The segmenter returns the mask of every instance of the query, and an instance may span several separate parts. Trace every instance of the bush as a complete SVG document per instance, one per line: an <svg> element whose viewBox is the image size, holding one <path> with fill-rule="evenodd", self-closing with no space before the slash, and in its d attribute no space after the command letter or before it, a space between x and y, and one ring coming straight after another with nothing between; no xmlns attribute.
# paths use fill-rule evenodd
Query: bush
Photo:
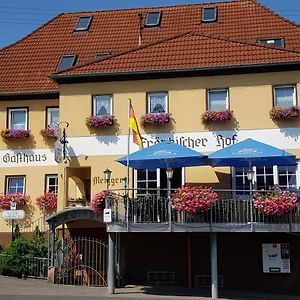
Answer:
<svg viewBox="0 0 300 300"><path fill-rule="evenodd" d="M8 276L22 277L26 277L28 275L31 268L35 266L26 264L26 257L47 257L47 244L44 239L38 228L36 228L33 234L33 239L29 240L21 236L15 238L15 240L2 252L3 256L1 256L0 263L0 274Z"/></svg>

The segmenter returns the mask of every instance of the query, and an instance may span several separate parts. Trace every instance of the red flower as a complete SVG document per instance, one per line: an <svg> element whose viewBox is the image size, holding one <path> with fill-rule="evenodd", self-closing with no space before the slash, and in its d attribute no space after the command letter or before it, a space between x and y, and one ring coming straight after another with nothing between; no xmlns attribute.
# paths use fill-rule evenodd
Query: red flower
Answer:
<svg viewBox="0 0 300 300"><path fill-rule="evenodd" d="M57 195L53 192L45 192L44 194L38 197L37 196L36 202L37 206L42 210L43 209L55 209L57 206Z"/></svg>

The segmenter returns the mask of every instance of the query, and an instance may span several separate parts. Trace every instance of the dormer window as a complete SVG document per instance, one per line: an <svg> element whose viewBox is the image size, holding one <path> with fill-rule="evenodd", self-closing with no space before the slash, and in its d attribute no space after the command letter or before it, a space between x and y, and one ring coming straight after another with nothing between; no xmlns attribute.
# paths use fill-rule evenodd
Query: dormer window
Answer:
<svg viewBox="0 0 300 300"><path fill-rule="evenodd" d="M284 47L284 38L265 38L261 39L257 39L259 40L257 42L262 44L274 46Z"/></svg>
<svg viewBox="0 0 300 300"><path fill-rule="evenodd" d="M161 12L150 12L148 13L147 13L144 25L146 26L144 27L152 27L159 26L161 17Z"/></svg>
<svg viewBox="0 0 300 300"><path fill-rule="evenodd" d="M59 71L72 67L74 65L76 56L74 55L65 55L61 56L59 63L57 67L57 71Z"/></svg>
<svg viewBox="0 0 300 300"><path fill-rule="evenodd" d="M84 17L79 17L79 18L76 25L74 30L77 31L87 31L90 25L92 17L90 16L82 16Z"/></svg>
<svg viewBox="0 0 300 300"><path fill-rule="evenodd" d="M202 22L215 22L217 19L217 8L215 7L206 7L208 8L203 8L202 11Z"/></svg>

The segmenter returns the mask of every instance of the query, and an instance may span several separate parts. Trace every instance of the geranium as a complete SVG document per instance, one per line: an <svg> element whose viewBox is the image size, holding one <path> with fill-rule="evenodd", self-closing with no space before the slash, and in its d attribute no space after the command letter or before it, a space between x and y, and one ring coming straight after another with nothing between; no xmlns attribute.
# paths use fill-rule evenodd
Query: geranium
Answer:
<svg viewBox="0 0 300 300"><path fill-rule="evenodd" d="M95 194L93 198L91 200L90 205L96 215L100 215L105 207L105 201L107 201L107 203L118 200L120 196L114 192L109 190L104 190L106 191L101 191Z"/></svg>
<svg viewBox="0 0 300 300"><path fill-rule="evenodd" d="M9 209L10 207L10 201L8 197L6 196L8 195L0 195L0 208L3 209Z"/></svg>
<svg viewBox="0 0 300 300"><path fill-rule="evenodd" d="M210 187L194 186L187 186L178 189L173 193L171 194L170 198L173 208L178 211L185 211L194 213L198 211L205 211L211 208L214 203L218 200L218 196L216 192Z"/></svg>
<svg viewBox="0 0 300 300"><path fill-rule="evenodd" d="M216 122L222 122L226 121L231 120L233 113L233 111L229 109L225 109L227 110L213 111L209 111L209 110L204 112L201 117L201 121L204 125L205 124Z"/></svg>
<svg viewBox="0 0 300 300"><path fill-rule="evenodd" d="M142 117L140 119L140 124L143 126L154 126L165 125L169 123L171 119L172 114L170 113L149 113L142 115Z"/></svg>
<svg viewBox="0 0 300 300"><path fill-rule="evenodd" d="M272 108L270 112L269 113L271 119L276 120L290 119L294 119L298 117L300 113L300 110L298 106L291 106L293 107L286 108L276 107Z"/></svg>
<svg viewBox="0 0 300 300"><path fill-rule="evenodd" d="M297 206L298 198L296 193L288 191L279 191L277 192L268 192L264 194L262 193L256 193L254 196L254 207L258 208L260 212L264 213L268 215L277 215L279 216L288 213L293 210Z"/></svg>
<svg viewBox="0 0 300 300"><path fill-rule="evenodd" d="M108 127L114 124L115 120L115 116L108 114L104 114L106 115L96 116L91 116L87 118L86 119L86 125L89 127Z"/></svg>
<svg viewBox="0 0 300 300"><path fill-rule="evenodd" d="M40 133L43 137L44 138L56 138L56 132L55 128L45 128L41 130Z"/></svg>
<svg viewBox="0 0 300 300"><path fill-rule="evenodd" d="M1 195L0 198L0 208L3 209L9 209L10 207L11 202L15 202L17 206L18 205L25 205L30 201L30 197L21 193L10 193L12 194Z"/></svg>
<svg viewBox="0 0 300 300"><path fill-rule="evenodd" d="M7 140L11 140L24 139L28 138L30 134L30 130L12 129L5 129L1 131L1 135L2 139Z"/></svg>
<svg viewBox="0 0 300 300"><path fill-rule="evenodd" d="M36 198L36 203L38 207L42 210L43 209L55 209L57 206L57 195L53 192L45 192L44 194Z"/></svg>

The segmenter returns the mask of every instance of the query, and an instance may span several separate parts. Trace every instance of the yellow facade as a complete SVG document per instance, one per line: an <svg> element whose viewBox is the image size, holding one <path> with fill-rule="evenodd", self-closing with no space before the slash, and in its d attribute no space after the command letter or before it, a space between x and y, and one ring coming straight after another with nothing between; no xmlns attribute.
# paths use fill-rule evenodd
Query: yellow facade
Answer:
<svg viewBox="0 0 300 300"><path fill-rule="evenodd" d="M168 111L172 114L173 122L165 127L140 128L142 135L149 136L156 134L198 134L201 152L208 153L212 151L205 148L207 140L204 135L208 132L216 135L225 131L236 133L249 130L272 130L279 129L283 131L287 128L298 128L300 124L299 119L284 121L276 123L270 119L269 112L273 105L273 86L291 84L296 85L297 103L299 103L300 85L300 71L282 72L198 77L123 81L67 84L60 85L60 100L26 100L0 101L0 128L6 128L7 107L29 107L29 125L33 138L28 141L23 141L8 143L0 141L0 150L19 149L48 149L54 147L54 142L45 141L39 133L41 129L45 127L46 106L59 106L59 116L60 122L68 122L69 126L65 128L70 147L80 141L83 145L83 151L74 155L71 150L66 160L58 165L48 166L18 167L1 168L0 177L1 181L0 192L5 194L5 175L26 175L26 192L32 199L34 213L30 215L32 223L42 215L34 203L34 199L45 191L45 174L58 174L59 189L58 194L58 211L65 209L71 200L81 199L86 205L95 193L106 188L106 183L103 178L103 172L107 167L113 171L110 188L123 188L123 177L126 176L126 167L114 161L127 153L128 117L128 99L131 99L138 120L146 111L146 96L148 92L154 92L163 91L168 92ZM233 110L234 119L225 123L204 126L201 122L201 115L206 109L206 90L220 88L228 88L229 108ZM92 95L111 94L113 99L112 113L116 116L117 124L109 128L90 130L85 123L85 119L92 114ZM229 168L194 167L184 170L185 183L200 183L218 188L230 188L231 177ZM97 154L97 147L110 147L118 144L122 138L122 142L116 152L108 150L105 154ZM1 219L0 224L2 231L9 232L10 228L8 222ZM299 157L300 153L297 147L287 147L284 149L294 153ZM111 139L111 144L105 146L104 137ZM133 172L130 172L130 186L134 183ZM89 143L85 138L94 138L94 144Z"/></svg>

